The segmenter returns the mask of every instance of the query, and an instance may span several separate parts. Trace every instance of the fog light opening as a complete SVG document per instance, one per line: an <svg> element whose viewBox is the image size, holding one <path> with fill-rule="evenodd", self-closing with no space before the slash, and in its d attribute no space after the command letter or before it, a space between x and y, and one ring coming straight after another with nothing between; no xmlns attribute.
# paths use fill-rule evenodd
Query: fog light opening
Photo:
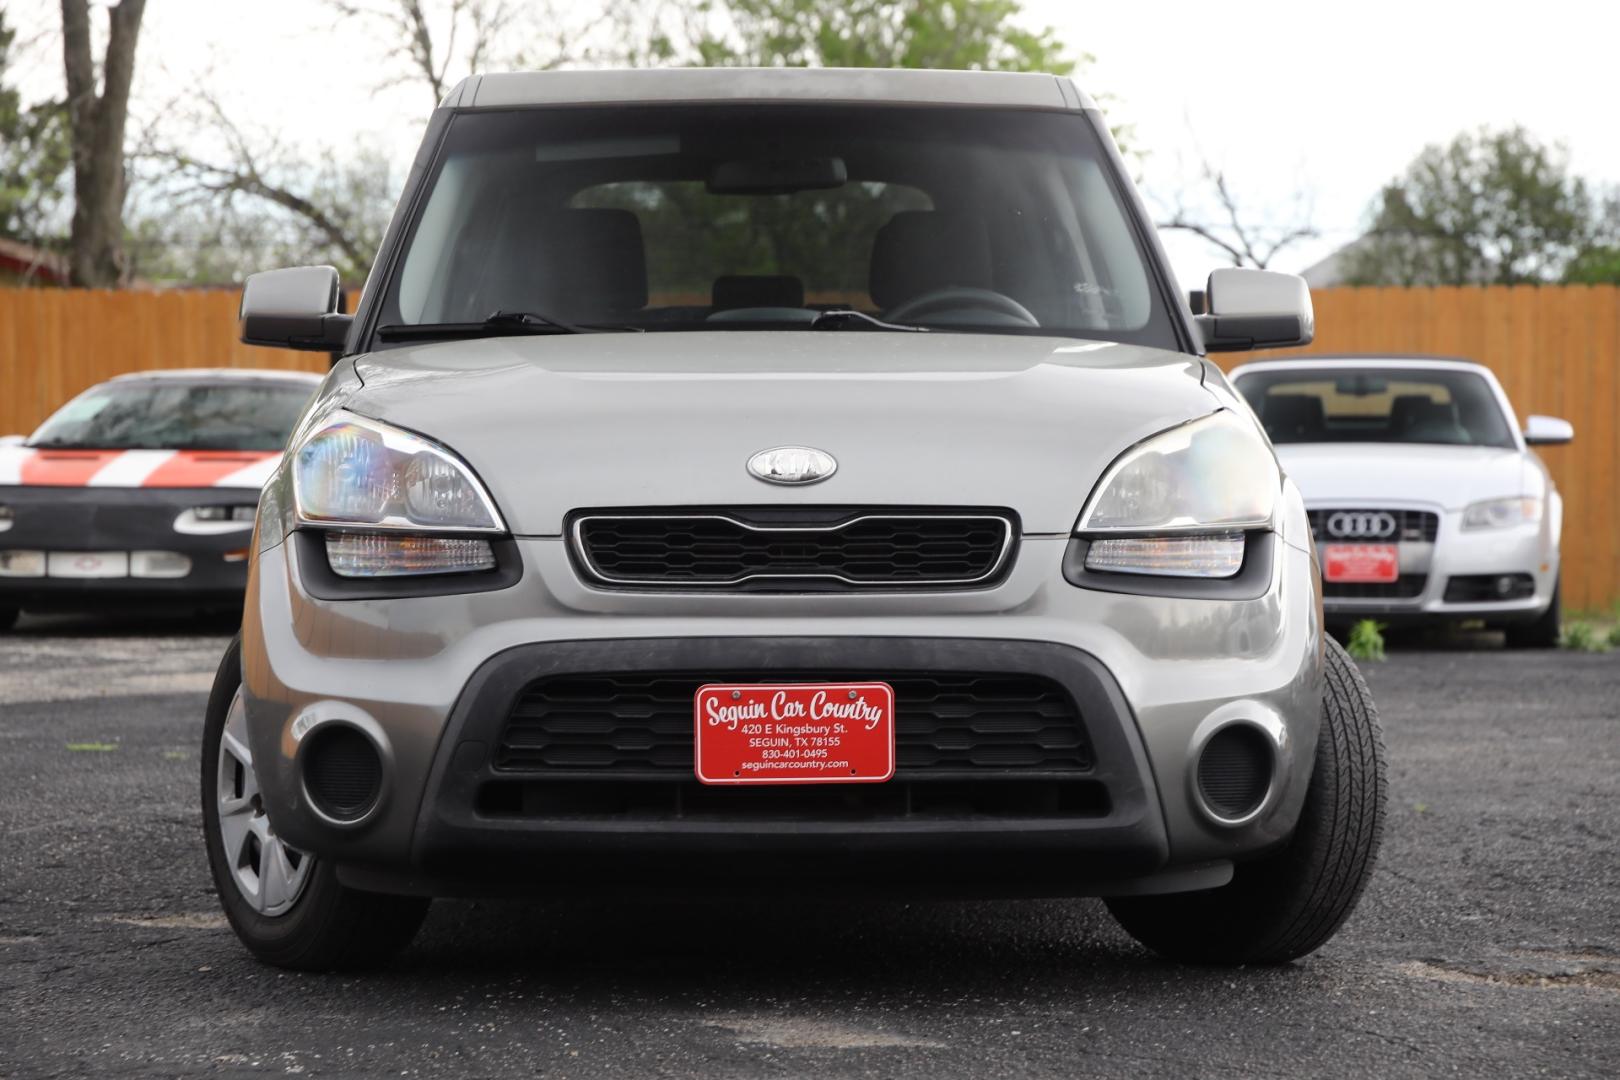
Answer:
<svg viewBox="0 0 1620 1080"><path fill-rule="evenodd" d="M358 728L348 723L332 722L318 726L303 739L300 755L300 764L306 796L315 810L324 817L338 824L355 824L368 817L378 804L382 789L383 771L382 754L372 739Z"/></svg>
<svg viewBox="0 0 1620 1080"><path fill-rule="evenodd" d="M1276 764L1272 741L1265 731L1252 723L1236 722L1221 728L1206 740L1197 760L1196 787L1204 812L1223 826L1240 824L1252 819L1267 804L1273 785Z"/></svg>

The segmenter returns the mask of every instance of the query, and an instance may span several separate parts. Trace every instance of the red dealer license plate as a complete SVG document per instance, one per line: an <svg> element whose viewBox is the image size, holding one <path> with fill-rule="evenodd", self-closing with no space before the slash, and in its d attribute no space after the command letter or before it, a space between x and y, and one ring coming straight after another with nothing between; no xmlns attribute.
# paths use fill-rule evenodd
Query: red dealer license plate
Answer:
<svg viewBox="0 0 1620 1080"><path fill-rule="evenodd" d="M1399 576L1398 546L1394 545L1347 544L1325 546L1323 564L1324 579L1330 582L1349 583L1392 583L1397 581Z"/></svg>
<svg viewBox="0 0 1620 1080"><path fill-rule="evenodd" d="M694 702L695 774L702 783L717 785L884 782L893 776L895 755L894 691L885 683L828 683L820 684L709 684L698 689Z"/></svg>

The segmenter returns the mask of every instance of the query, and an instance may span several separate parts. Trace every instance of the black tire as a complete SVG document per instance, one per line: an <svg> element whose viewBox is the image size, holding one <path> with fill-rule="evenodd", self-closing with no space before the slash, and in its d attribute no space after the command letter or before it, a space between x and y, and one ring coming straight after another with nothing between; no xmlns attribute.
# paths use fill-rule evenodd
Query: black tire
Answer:
<svg viewBox="0 0 1620 1080"><path fill-rule="evenodd" d="M240 940L260 961L287 969L321 971L369 968L386 963L409 944L427 913L430 899L382 895L351 889L338 881L334 866L318 859L292 908L274 917L256 912L240 892L229 871L219 825L216 798L218 782L220 742L233 697L240 685L240 639L235 639L223 657L207 706L202 757L202 791L204 830L211 872L225 915Z"/></svg>
<svg viewBox="0 0 1620 1080"><path fill-rule="evenodd" d="M1561 636L1561 578L1556 582L1549 607L1533 622L1508 625L1505 629L1505 644L1510 648L1550 649L1558 646Z"/></svg>
<svg viewBox="0 0 1620 1080"><path fill-rule="evenodd" d="M20 611L15 608L0 607L0 632L5 632L14 627L20 616Z"/></svg>
<svg viewBox="0 0 1620 1080"><path fill-rule="evenodd" d="M1354 909L1372 872L1381 840L1387 785L1382 735L1372 697L1351 659L1335 641L1328 640L1322 722L1314 770L1296 830L1285 846L1259 860L1238 864L1232 882L1215 890L1162 896L1113 898L1106 903L1118 921L1136 940L1166 958L1188 963L1230 965L1286 963L1312 952L1330 939Z"/></svg>

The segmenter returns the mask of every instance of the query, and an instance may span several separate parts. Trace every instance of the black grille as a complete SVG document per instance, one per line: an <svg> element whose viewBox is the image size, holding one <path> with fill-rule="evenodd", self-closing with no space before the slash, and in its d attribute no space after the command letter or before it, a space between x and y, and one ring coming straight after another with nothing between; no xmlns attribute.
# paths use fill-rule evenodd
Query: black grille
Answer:
<svg viewBox="0 0 1620 1080"><path fill-rule="evenodd" d="M900 513L859 511L768 512L585 514L574 521L575 544L588 575L605 584L632 587L823 589L978 586L989 584L1005 569L1015 531L1011 515L1001 512Z"/></svg>
<svg viewBox="0 0 1620 1080"><path fill-rule="evenodd" d="M981 774L988 772L1086 772L1093 766L1092 751L1073 699L1057 682L1041 676L973 673L876 675L870 672L685 672L548 676L529 685L517 699L496 752L497 768L555 775L666 778L693 773L693 698L704 683L885 681L895 689L897 777Z"/></svg>
<svg viewBox="0 0 1620 1080"><path fill-rule="evenodd" d="M1353 514L1389 514L1396 522L1396 529L1387 536L1359 537L1336 537L1330 534L1327 521L1341 510L1332 508L1307 510L1309 523L1318 542L1434 542L1438 535L1439 515L1432 512L1413 510L1385 510L1347 509L1341 512Z"/></svg>
<svg viewBox="0 0 1620 1080"><path fill-rule="evenodd" d="M1424 574L1401 574L1395 582L1383 583L1343 582L1323 582L1323 597L1330 599L1414 599L1422 594L1428 577Z"/></svg>
<svg viewBox="0 0 1620 1080"><path fill-rule="evenodd" d="M368 738L354 728L344 724L334 724L315 731L304 749L304 776L306 788L319 809L330 817L340 820L356 820L372 807L380 789L381 767L377 751Z"/></svg>
<svg viewBox="0 0 1620 1080"><path fill-rule="evenodd" d="M1212 736L1200 756L1197 775L1200 792L1208 808L1222 818L1233 819L1242 817L1257 809L1269 790L1272 772L1271 751L1265 735L1257 729L1246 725L1234 725L1223 729Z"/></svg>

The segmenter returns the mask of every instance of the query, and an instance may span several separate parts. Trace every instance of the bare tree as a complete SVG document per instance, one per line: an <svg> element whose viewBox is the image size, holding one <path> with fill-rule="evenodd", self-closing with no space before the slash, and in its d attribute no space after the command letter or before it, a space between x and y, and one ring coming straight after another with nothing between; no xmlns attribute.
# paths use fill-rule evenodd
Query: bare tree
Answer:
<svg viewBox="0 0 1620 1080"><path fill-rule="evenodd" d="M643 9L648 0L604 0L585 18L551 3L515 3L511 0L327 0L328 5L343 18L362 20L381 38L393 43L385 53L401 69L381 86L417 83L428 89L436 106L459 78L493 65L543 71L570 64L627 58L641 53L625 43L626 34L610 32L608 28L630 33L631 24L651 18Z"/></svg>
<svg viewBox="0 0 1620 1080"><path fill-rule="evenodd" d="M70 246L70 277L73 285L108 286L120 282L125 266L123 247L123 211L125 195L124 140L136 48L145 0L122 0L108 8L110 28L98 94L88 0L62 0L64 64L72 142L74 198Z"/></svg>
<svg viewBox="0 0 1620 1080"><path fill-rule="evenodd" d="M141 160L156 165L175 201L187 207L210 201L220 211L229 211L240 196L273 207L300 223L309 250L338 265L346 280L358 281L365 273L379 243L395 194L386 164L377 153L363 152L343 167L329 160L323 165L313 165L284 150L276 138L246 131L212 94L197 95L197 111L188 116L186 128L211 134L216 145L210 150L185 149L156 139L140 151Z"/></svg>
<svg viewBox="0 0 1620 1080"><path fill-rule="evenodd" d="M1251 217L1232 191L1224 171L1217 169L1206 160L1202 167L1203 181L1214 204L1199 211L1189 209L1185 193L1180 194L1172 210L1157 224L1160 229L1186 231L1201 238L1223 253L1234 266L1264 269L1285 249L1298 242L1319 237L1319 230L1312 224L1309 205L1302 196L1297 197L1289 219L1281 222L1271 222Z"/></svg>

